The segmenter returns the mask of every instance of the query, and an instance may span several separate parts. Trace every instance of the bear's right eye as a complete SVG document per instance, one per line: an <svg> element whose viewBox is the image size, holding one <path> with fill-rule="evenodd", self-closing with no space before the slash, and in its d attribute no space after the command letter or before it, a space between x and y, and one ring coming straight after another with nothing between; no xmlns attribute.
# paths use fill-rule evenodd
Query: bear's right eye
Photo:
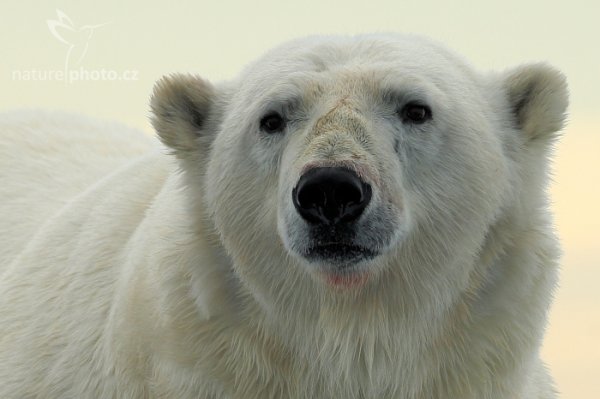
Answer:
<svg viewBox="0 0 600 399"><path fill-rule="evenodd" d="M282 116L276 112L271 112L263 117L260 122L260 127L263 132L270 134L279 133L285 129L286 123Z"/></svg>

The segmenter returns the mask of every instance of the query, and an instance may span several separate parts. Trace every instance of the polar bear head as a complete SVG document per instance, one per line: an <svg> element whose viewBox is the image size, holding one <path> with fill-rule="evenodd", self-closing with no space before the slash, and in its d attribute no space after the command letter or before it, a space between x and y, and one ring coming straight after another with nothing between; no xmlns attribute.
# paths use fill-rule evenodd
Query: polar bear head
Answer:
<svg viewBox="0 0 600 399"><path fill-rule="evenodd" d="M201 217L209 220L232 262L237 275L264 305L348 295L366 295L391 290L422 296L441 295L463 289L469 276L476 272L478 255L500 224L519 219L522 224L543 205L543 189L546 152L562 124L567 104L566 84L562 74L544 64L527 65L499 74L479 74L463 60L435 42L415 36L375 35L357 37L314 37L290 42L271 51L245 69L237 79L215 86L193 75L171 75L156 85L152 101L153 123L161 139L181 162L191 202Z"/></svg>

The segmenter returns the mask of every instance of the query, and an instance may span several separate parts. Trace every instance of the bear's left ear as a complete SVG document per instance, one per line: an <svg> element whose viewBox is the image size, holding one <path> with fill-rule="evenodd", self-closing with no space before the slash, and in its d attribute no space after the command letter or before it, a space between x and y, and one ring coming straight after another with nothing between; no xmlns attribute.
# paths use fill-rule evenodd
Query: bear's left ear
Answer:
<svg viewBox="0 0 600 399"><path fill-rule="evenodd" d="M552 138L553 134L561 129L565 120L568 103L568 93L566 80L563 74L549 65L541 63L521 66L514 69L505 74L503 81L503 85L508 98L512 113L516 121L517 125L529 140L540 138Z"/></svg>
<svg viewBox="0 0 600 399"><path fill-rule="evenodd" d="M215 133L211 127L211 117L215 112L216 93L214 87L207 81L191 74L175 74L161 78L155 85L150 104L152 113L152 123L162 142L173 150L176 156L183 158L191 152L206 150L210 144Z"/></svg>

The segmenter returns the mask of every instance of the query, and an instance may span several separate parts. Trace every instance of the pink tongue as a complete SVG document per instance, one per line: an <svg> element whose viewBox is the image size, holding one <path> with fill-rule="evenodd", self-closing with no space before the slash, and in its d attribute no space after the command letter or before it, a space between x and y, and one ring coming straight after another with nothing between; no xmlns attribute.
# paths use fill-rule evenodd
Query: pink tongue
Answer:
<svg viewBox="0 0 600 399"><path fill-rule="evenodd" d="M365 272L361 274L351 274L347 275L331 274L326 274L326 279L329 284L340 287L354 287L359 286L363 284L368 280L368 276Z"/></svg>

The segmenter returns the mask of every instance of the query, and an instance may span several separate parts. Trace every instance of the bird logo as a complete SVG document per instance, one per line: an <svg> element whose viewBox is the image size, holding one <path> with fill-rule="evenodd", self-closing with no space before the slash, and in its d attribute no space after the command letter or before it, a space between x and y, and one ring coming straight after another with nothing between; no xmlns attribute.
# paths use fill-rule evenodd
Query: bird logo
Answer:
<svg viewBox="0 0 600 399"><path fill-rule="evenodd" d="M110 24L110 22L94 25L85 25L77 27L69 17L63 11L56 9L58 20L47 20L48 27L53 36L68 46L65 62L65 70L69 70L70 67L79 65L85 56L89 46L89 42L97 28Z"/></svg>

